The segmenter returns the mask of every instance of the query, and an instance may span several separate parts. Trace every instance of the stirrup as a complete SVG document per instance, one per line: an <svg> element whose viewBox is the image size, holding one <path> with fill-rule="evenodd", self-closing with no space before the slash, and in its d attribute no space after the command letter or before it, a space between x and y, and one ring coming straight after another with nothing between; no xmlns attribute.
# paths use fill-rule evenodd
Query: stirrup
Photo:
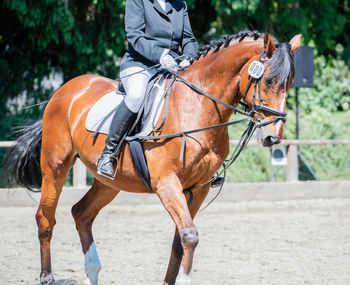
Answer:
<svg viewBox="0 0 350 285"><path fill-rule="evenodd" d="M102 176L111 180L114 180L118 170L119 164L118 158L117 158L114 156L109 156L112 158L116 161L116 166L113 176L109 176L100 171L100 168L98 167L99 159L96 164L97 168L97 174L101 175Z"/></svg>
<svg viewBox="0 0 350 285"><path fill-rule="evenodd" d="M211 188L215 188L220 187L224 184L225 178L223 177L218 177L214 179L211 184Z"/></svg>

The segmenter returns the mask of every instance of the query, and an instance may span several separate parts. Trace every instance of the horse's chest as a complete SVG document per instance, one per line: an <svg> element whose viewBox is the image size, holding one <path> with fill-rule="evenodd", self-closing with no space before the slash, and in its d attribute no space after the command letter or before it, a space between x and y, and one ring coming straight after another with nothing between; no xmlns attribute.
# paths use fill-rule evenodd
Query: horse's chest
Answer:
<svg viewBox="0 0 350 285"><path fill-rule="evenodd" d="M219 168L222 164L225 158L224 154L220 152L218 153L213 151L208 151L206 154L200 153L190 158L189 159L185 168L184 171L188 173L190 172L192 174L189 176L202 177L211 177Z"/></svg>

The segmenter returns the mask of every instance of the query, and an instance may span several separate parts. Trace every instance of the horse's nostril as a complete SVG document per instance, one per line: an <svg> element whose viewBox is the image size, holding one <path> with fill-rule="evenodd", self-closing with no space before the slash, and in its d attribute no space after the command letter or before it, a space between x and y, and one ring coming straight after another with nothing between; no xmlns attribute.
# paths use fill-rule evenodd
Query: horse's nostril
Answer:
<svg viewBox="0 0 350 285"><path fill-rule="evenodd" d="M275 142L276 144L278 140L277 137L271 136L271 142L275 144Z"/></svg>
<svg viewBox="0 0 350 285"><path fill-rule="evenodd" d="M278 138L274 136L267 136L263 141L263 146L266 147L270 147L275 144L278 143Z"/></svg>

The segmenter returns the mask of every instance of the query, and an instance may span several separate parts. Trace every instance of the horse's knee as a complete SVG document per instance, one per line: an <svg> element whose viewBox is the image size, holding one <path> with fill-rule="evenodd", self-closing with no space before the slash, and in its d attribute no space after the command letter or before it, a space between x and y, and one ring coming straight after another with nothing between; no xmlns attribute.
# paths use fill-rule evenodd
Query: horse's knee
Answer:
<svg viewBox="0 0 350 285"><path fill-rule="evenodd" d="M182 246L188 248L188 247L193 248L195 248L199 242L198 233L197 229L194 227L189 227L191 228L186 228L181 230L181 242Z"/></svg>

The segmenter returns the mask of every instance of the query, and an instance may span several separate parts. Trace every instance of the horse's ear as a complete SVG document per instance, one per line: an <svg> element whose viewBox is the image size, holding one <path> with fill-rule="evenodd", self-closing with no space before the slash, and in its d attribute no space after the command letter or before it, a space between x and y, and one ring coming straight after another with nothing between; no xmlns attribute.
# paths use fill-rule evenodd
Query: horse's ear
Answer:
<svg viewBox="0 0 350 285"><path fill-rule="evenodd" d="M294 36L289 43L291 48L291 54L293 54L298 50L300 46L301 40L302 35L301 34L297 34L299 35Z"/></svg>
<svg viewBox="0 0 350 285"><path fill-rule="evenodd" d="M273 40L269 31L267 31L264 36L264 46L266 53L266 57L269 58L271 57L276 48L276 46Z"/></svg>

